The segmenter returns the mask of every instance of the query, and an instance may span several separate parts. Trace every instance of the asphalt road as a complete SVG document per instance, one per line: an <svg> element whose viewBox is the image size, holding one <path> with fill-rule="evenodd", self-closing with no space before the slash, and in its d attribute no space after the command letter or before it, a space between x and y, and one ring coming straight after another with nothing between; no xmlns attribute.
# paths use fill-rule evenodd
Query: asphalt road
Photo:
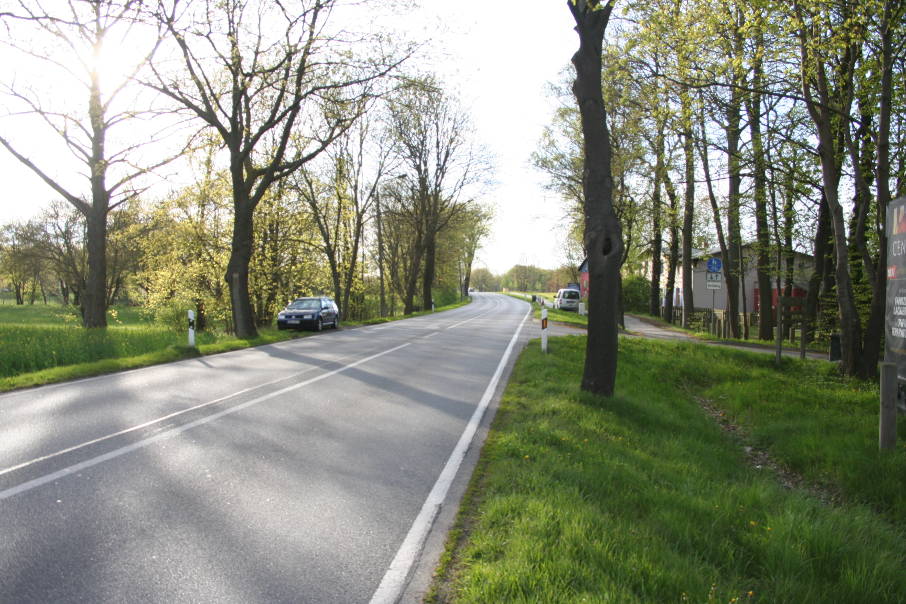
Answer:
<svg viewBox="0 0 906 604"><path fill-rule="evenodd" d="M476 409L490 404L505 382L507 367L529 335L528 304L505 296L487 294L461 309L373 327L326 332L310 338L19 392L0 396L0 602L388 602L400 594L440 509L448 510L457 493L444 490L452 483L462 484L470 468L457 466L461 458L475 455L470 433L483 430Z"/></svg>

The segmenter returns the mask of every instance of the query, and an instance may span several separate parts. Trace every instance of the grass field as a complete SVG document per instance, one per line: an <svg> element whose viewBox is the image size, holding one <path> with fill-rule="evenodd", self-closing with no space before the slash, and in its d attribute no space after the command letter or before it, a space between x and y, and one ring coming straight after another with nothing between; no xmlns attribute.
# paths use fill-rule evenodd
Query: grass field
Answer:
<svg viewBox="0 0 906 604"><path fill-rule="evenodd" d="M579 391L585 338L552 338L550 355L529 346L516 364L442 565L433 600L464 602L768 602L825 603L902 602L906 589L906 506L906 448L882 455L877 450L877 387L839 378L827 363L788 361L776 372L769 356L683 343L621 338L617 396L608 400ZM763 448L782 466L798 470L813 489L785 488L767 466L757 467L746 454L746 447ZM701 403L733 425L733 430L722 429Z"/></svg>

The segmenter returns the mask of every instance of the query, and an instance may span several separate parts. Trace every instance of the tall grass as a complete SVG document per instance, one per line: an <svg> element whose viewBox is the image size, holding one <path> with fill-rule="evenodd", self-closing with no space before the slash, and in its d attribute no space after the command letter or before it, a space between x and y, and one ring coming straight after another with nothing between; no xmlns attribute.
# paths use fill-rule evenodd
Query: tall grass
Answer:
<svg viewBox="0 0 906 604"><path fill-rule="evenodd" d="M518 360L461 513L459 528L434 595L435 600L465 602L767 602L826 603L901 602L906 591L906 544L902 527L869 507L852 501L833 507L801 492L786 490L765 470L748 465L740 445L703 412L693 396L709 396L722 405L759 383L763 386L747 398L752 408L767 399L801 408L789 391L808 381L812 394L830 395L851 410L849 425L813 421L814 429L862 433L870 391L828 374L818 365L788 363L779 377L767 371L762 356L681 344L622 338L616 397L605 400L579 391L585 338L552 338L550 355L544 355L532 344ZM852 447L847 453L868 463L879 458L864 447ZM798 440L797 432L810 420L782 435L778 429L775 440ZM891 486L902 485L903 474L879 477ZM821 414L828 405L813 402L813 415ZM765 416L751 415L754 427Z"/></svg>
<svg viewBox="0 0 906 604"><path fill-rule="evenodd" d="M148 322L136 309L112 309L108 316L109 328L86 330L81 327L76 309L57 305L36 305L32 306L7 306L0 309L0 377L8 377L63 366L142 355L186 343L186 334ZM213 335L199 334L199 343L215 340Z"/></svg>
<svg viewBox="0 0 906 604"><path fill-rule="evenodd" d="M86 330L64 326L28 325L12 326L0 325L0 378L56 367L105 359L136 356L175 345L185 343L185 336L169 329L152 326L123 326L94 330Z"/></svg>

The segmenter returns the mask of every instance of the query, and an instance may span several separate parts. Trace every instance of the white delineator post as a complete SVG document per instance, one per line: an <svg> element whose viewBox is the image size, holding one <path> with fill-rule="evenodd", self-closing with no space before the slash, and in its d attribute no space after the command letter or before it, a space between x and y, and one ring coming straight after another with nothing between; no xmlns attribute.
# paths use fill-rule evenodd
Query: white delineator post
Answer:
<svg viewBox="0 0 906 604"><path fill-rule="evenodd" d="M541 324L542 328L541 335L541 346L542 352L546 353L548 349L548 311L546 308L542 308L541 313Z"/></svg>
<svg viewBox="0 0 906 604"><path fill-rule="evenodd" d="M583 302L579 302L578 307L578 315L581 316L585 316L586 314L585 304Z"/></svg>
<svg viewBox="0 0 906 604"><path fill-rule="evenodd" d="M192 310L188 310L188 347L195 347L195 312Z"/></svg>

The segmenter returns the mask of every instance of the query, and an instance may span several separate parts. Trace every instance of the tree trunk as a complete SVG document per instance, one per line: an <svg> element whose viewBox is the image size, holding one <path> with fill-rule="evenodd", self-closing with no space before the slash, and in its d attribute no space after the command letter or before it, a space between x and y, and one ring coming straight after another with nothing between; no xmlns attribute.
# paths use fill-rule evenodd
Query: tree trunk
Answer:
<svg viewBox="0 0 906 604"><path fill-rule="evenodd" d="M422 292L423 310L431 310L433 302L433 297L432 288L434 280L436 267L436 230L432 227L428 227L426 234L426 239L424 255L424 268L422 286Z"/></svg>
<svg viewBox="0 0 906 604"><path fill-rule="evenodd" d="M753 91L749 92L747 108L753 158L753 170L756 235L756 263L757 281L759 290L758 299L760 312L758 336L760 340L771 340L773 336L773 324L771 311L772 299L770 248L770 233L768 219L766 180L766 162L761 127L761 95L758 91L761 87L762 75L761 60L756 58L753 73ZM756 36L756 57L759 57L763 54L763 34L759 31ZM783 307L778 303L777 309L778 317ZM778 266L778 284L780 278Z"/></svg>
<svg viewBox="0 0 906 604"><path fill-rule="evenodd" d="M811 44L806 15L799 9L799 16L802 23L799 30L801 61L801 85L806 108L816 128L824 194L827 201L834 240L836 288L840 323L842 369L846 375L858 375L862 364L862 326L856 305L852 281L849 269L849 251L843 207L839 199L839 183L842 170L844 129L850 126L840 115L849 115L852 105L856 59L858 52L854 40L835 49L835 56L828 57L817 54Z"/></svg>
<svg viewBox="0 0 906 604"><path fill-rule="evenodd" d="M656 317L661 317L662 300L660 284L663 270L662 258L663 254L661 189L664 178L664 126L663 121L659 126L654 149L656 160L652 200L651 284L649 307L649 314Z"/></svg>
<svg viewBox="0 0 906 604"><path fill-rule="evenodd" d="M231 302L233 326L236 337L242 339L252 339L258 335L254 319L249 292L249 268L253 247L253 210L244 190L244 186L238 187L234 186L234 218L231 253L224 278L229 289Z"/></svg>
<svg viewBox="0 0 906 604"><path fill-rule="evenodd" d="M724 267L727 289L727 319L730 329L730 337L738 339L742 337L739 320L740 280L743 272L741 250L742 243L740 223L741 183L742 177L739 147L741 132L740 128L742 99L739 90L734 87L727 111L727 124L726 128L728 175L727 239Z"/></svg>
<svg viewBox="0 0 906 604"><path fill-rule="evenodd" d="M891 199L890 182L890 125L893 100L893 75L894 59L893 40L894 30L897 20L895 14L902 15L902 8L896 12L894 3L889 1L884 4L881 31L881 79L879 113L876 144L876 170L877 210L879 218L878 239L878 248L879 256L876 267L871 312L866 330L863 348L864 359L862 377L874 377L878 363L885 322L886 304L887 226L886 222L887 208Z"/></svg>
<svg viewBox="0 0 906 604"><path fill-rule="evenodd" d="M88 267L86 286L80 297L83 322L83 326L87 328L106 327L106 303L107 299L106 274L106 243L107 239L106 228L107 207L104 202L103 205L95 204L91 207L86 217L86 240Z"/></svg>
<svg viewBox="0 0 906 604"><path fill-rule="evenodd" d="M683 328L689 329L694 308L693 290L692 241L694 222L695 184L695 170L691 118L687 122L687 130L683 133L684 140L683 144L685 167L685 181L684 212L682 232L682 271L683 293L683 313L682 324Z"/></svg>
<svg viewBox="0 0 906 604"><path fill-rule="evenodd" d="M86 288L82 298L82 308L83 324L85 328L106 327L107 277L107 217L109 210L110 195L106 187L106 173L107 165L105 136L107 127L104 118L104 107L101 101L100 85L97 72L92 72L89 103L89 118L92 130L91 143L90 177L92 200L91 206L83 206L86 222L86 238L88 269Z"/></svg>
<svg viewBox="0 0 906 604"><path fill-rule="evenodd" d="M674 306L676 271L679 261L679 228L677 223L678 219L678 196L671 180L666 177L665 186L670 204L669 225L670 242L668 249L668 258L667 277L664 300L664 319L669 323L674 323Z"/></svg>
<svg viewBox="0 0 906 604"><path fill-rule="evenodd" d="M382 211L380 199L380 194L378 193L375 198L376 220L377 249L378 253L379 292L379 316L384 318L387 314L386 291L384 265L384 251L382 217Z"/></svg>
<svg viewBox="0 0 906 604"><path fill-rule="evenodd" d="M617 365L618 339L617 315L618 309L619 275L623 246L621 226L612 206L613 184L611 169L611 150L606 111L602 97L601 60L603 38L613 6L612 2L603 5L585 0L567 4L574 17L581 46L571 59L577 71L573 89L580 110L583 134L584 162L583 183L585 225L584 242L587 254L589 274L589 321L586 354L582 383L582 390L611 397L614 393Z"/></svg>
<svg viewBox="0 0 906 604"><path fill-rule="evenodd" d="M418 240L413 246L413 250L410 259L410 264L408 272L406 276L406 284L403 301L404 307L404 315L409 315L413 313L414 309L414 300L418 282L418 278L421 267L422 245L420 234Z"/></svg>

